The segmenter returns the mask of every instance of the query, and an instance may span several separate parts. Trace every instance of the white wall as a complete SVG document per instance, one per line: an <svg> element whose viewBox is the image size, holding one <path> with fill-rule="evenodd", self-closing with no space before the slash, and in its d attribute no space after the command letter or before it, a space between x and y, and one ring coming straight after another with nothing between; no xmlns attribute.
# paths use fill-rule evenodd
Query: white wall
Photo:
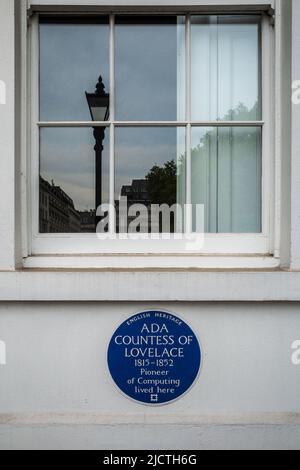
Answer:
<svg viewBox="0 0 300 470"><path fill-rule="evenodd" d="M300 337L300 304L179 304L71 304L28 304L1 304L0 309L0 323L1 339L7 343L7 365L1 369L0 413L56 413L87 412L112 413L116 415L133 414L152 416L179 413L192 416L196 414L216 414L279 413L300 411L300 369L291 364L291 343ZM153 409L137 405L123 397L112 385L106 366L106 349L114 331L126 318L149 307L162 307L172 311L185 319L199 336L204 354L204 359L201 377L197 385L188 395L171 406Z"/></svg>
<svg viewBox="0 0 300 470"><path fill-rule="evenodd" d="M300 304L232 304L194 303L154 304L69 304L1 304L0 309L0 331L7 348L7 366L0 368L0 448L7 446L8 436L14 436L9 447L28 444L34 447L35 441L23 440L26 428L34 437L42 425L43 431L39 438L39 446L54 446L59 432L59 424L69 430L60 445L72 446L76 442L85 447L95 447L98 439L98 447L133 446L130 433L147 424L162 431L151 434L147 445L153 448L169 447L170 443L163 430L166 424L177 438L184 423L187 431L193 426L199 447L207 445L207 433L215 433L215 446L235 446L237 426L256 425L267 438L257 443L262 448L278 442L275 438L278 426L287 438L279 443L281 447L300 446L300 427L296 429L298 439L295 443L295 425L300 425L300 367L292 365L292 342L300 337ZM185 397L170 405L153 409L135 403L122 396L112 383L106 366L106 350L114 330L129 316L148 307L163 307L184 318L197 333L202 344L204 359L201 376L194 388ZM190 441L189 431L184 438L173 442L173 446L188 448L195 440ZM250 427L243 438L238 438L239 445L248 445L253 432ZM233 430L232 439L226 440L222 432L226 427ZM144 446L144 438L134 441L134 447ZM58 434L51 434L51 425L56 425ZM87 429L92 440L86 441L84 436ZM200 437L199 429L203 429L203 441ZM14 429L18 424L24 431ZM103 443L101 439L101 428L103 428ZM93 425L98 429L93 433Z"/></svg>
<svg viewBox="0 0 300 470"><path fill-rule="evenodd" d="M15 89L14 82L14 2L11 0L1 0L0 9L0 80L4 82L6 90L5 104L0 104L0 188L5 188L5 197L0 197L0 269L13 269L15 260L14 231L14 220L15 216L14 203L14 173L15 169L14 160L14 93Z"/></svg>
<svg viewBox="0 0 300 470"><path fill-rule="evenodd" d="M300 105L295 105L294 103L292 110L292 166L293 164L292 179L291 222L291 250L292 268L299 271L300 265L300 208L299 199L300 177L300 160L299 156L300 142ZM292 82L300 80L300 30L299 26L300 18L300 1L294 0L293 3L293 46L292 69Z"/></svg>
<svg viewBox="0 0 300 470"><path fill-rule="evenodd" d="M19 448L235 448L300 448L300 367L291 363L291 343L300 338L300 303L225 303L223 299L287 299L300 300L299 273L220 273L164 273L124 274L123 279L115 273L96 273L83 277L75 273L7 273L15 268L14 197L14 5L13 0L0 0L0 79L5 81L7 88L6 104L0 106L0 188L5 187L5 197L0 199L0 299L13 301L0 303L0 340L6 343L7 365L0 365L0 449ZM122 396L111 383L106 364L106 349L113 331L126 318L148 307L169 309L185 319L200 337L204 355L203 369L199 380L189 394L172 405L155 409L140 406ZM292 250L293 268L299 270L300 225L299 220L299 171L300 120L299 107L293 109L293 161L294 169L292 185ZM300 40L297 23L300 19L299 0L293 0L294 42L293 79L300 79ZM92 291L95 300L113 297L128 298L128 288L140 303L88 303ZM14 300L54 300L59 295L60 299L70 300L74 294L84 303L18 302ZM158 298L195 300L202 299L220 300L220 303L158 302ZM142 300L147 296L156 301L150 305Z"/></svg>

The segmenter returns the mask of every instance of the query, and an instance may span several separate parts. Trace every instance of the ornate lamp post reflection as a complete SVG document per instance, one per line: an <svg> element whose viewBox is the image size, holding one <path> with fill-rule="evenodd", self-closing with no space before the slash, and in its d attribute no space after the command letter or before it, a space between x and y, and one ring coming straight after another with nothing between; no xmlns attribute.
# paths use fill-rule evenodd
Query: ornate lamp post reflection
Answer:
<svg viewBox="0 0 300 470"><path fill-rule="evenodd" d="M87 100L92 120L92 121L99 122L108 121L109 117L110 96L105 91L105 87L101 76L100 76L94 93L86 93ZM96 174L95 195L95 201L96 211L102 203L102 161L103 143L105 136L105 126L98 126L94 128L95 148L95 170ZM95 216L96 226L102 218Z"/></svg>

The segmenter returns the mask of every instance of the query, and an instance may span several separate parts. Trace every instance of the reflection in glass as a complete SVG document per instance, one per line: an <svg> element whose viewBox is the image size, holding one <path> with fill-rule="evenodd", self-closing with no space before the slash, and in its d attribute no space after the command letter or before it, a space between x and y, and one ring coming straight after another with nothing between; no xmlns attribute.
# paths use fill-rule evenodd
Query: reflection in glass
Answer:
<svg viewBox="0 0 300 470"><path fill-rule="evenodd" d="M115 42L116 113L116 120L173 120L185 120L185 22L184 17L170 16L116 16Z"/></svg>
<svg viewBox="0 0 300 470"><path fill-rule="evenodd" d="M40 24L40 121L85 121L90 120L90 114L86 102L85 91L93 90L100 74L106 89L109 93L109 21L107 16L97 17L88 18L48 17L41 17Z"/></svg>
<svg viewBox="0 0 300 470"><path fill-rule="evenodd" d="M183 232L183 205L185 201L185 128L116 128L115 191L115 197L117 212L119 208L121 199L126 197L129 210L134 204L140 204L146 209L141 216L145 218L141 221L139 229L141 233ZM171 214L170 226L166 229L161 219L155 226L155 221L149 216L150 206L166 204L170 209L175 203L179 206L178 210ZM119 215L117 221L117 232L125 232L130 231L129 226L135 217L129 217L127 224L121 226ZM153 223L150 229L150 222Z"/></svg>
<svg viewBox="0 0 300 470"><path fill-rule="evenodd" d="M261 120L261 110L261 17L253 16L228 16L192 16L192 119L200 121L233 120Z"/></svg>
<svg viewBox="0 0 300 470"><path fill-rule="evenodd" d="M98 187L102 193L98 195L96 189L96 164L100 154L95 151L95 141L92 128L42 128L40 134L40 233L58 233L95 232L96 226L95 210L96 202L109 203L109 131L104 128L98 130L102 133L101 140L102 144L101 163L98 167L100 174L101 183Z"/></svg>
<svg viewBox="0 0 300 470"><path fill-rule="evenodd" d="M105 88L102 77L100 76L97 83L94 93L90 93L86 92L86 96L92 120L95 121L108 121L110 113L110 97L109 93L106 93Z"/></svg>
<svg viewBox="0 0 300 470"><path fill-rule="evenodd" d="M261 202L262 186L261 179L262 175L261 158L261 128L231 128L193 128L192 135L192 204L204 204L205 216L205 233L261 233Z"/></svg>

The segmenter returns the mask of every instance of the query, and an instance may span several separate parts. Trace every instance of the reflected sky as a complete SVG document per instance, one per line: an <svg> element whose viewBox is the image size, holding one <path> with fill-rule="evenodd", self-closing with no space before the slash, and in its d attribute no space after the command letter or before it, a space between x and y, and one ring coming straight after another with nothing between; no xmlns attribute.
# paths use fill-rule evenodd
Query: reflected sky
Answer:
<svg viewBox="0 0 300 470"><path fill-rule="evenodd" d="M55 184L61 187L73 200L76 210L82 211L95 209L95 150L94 152L95 141L93 135L93 129L89 128L45 128L41 130L40 143L40 170L41 176L49 182L53 180ZM109 130L105 130L104 148L102 156L103 167L103 189L102 198L104 203L109 202Z"/></svg>
<svg viewBox="0 0 300 470"><path fill-rule="evenodd" d="M116 107L119 119L177 119L177 112L184 112L184 19L175 17L153 18L145 24L145 18L137 17L135 21L126 16L126 21L116 17L116 82L117 98ZM100 74L109 93L109 34L108 17L103 17L96 22L85 19L82 23L73 19L66 23L64 19L50 20L46 17L42 21L40 27L40 120L90 120L90 115L84 91L93 92ZM93 129L42 129L40 156L41 174L48 182L54 180L73 200L77 210L94 209L95 163ZM116 179L117 186L116 199L120 194L120 184L131 184L137 173L137 168L143 168L140 177L144 177L153 164L176 158L177 130L165 133L156 128L150 131L145 129L117 133L116 151L122 147L122 163ZM108 160L108 138L106 137L103 161L108 163L103 175L103 200L108 201L109 187ZM181 96L181 100L177 100L178 92Z"/></svg>
<svg viewBox="0 0 300 470"><path fill-rule="evenodd" d="M56 121L63 120L69 121L82 120L90 120L90 115L86 99L85 92L94 92L99 77L101 74L107 92L109 92L109 34L108 17L102 18L75 23L73 18L70 23L50 22L46 17L40 25L40 120ZM99 23L103 22L108 24L95 24L96 20Z"/></svg>
<svg viewBox="0 0 300 470"><path fill-rule="evenodd" d="M116 120L171 120L184 119L185 86L184 82L185 74L185 59L184 48L185 34L184 17L152 17L121 17L117 16L115 32L115 68L116 90Z"/></svg>

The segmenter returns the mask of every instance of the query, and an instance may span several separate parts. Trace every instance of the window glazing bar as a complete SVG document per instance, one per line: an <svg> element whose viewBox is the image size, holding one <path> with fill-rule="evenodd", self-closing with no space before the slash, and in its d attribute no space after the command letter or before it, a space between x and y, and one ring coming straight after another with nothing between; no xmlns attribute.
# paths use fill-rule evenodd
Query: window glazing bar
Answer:
<svg viewBox="0 0 300 470"><path fill-rule="evenodd" d="M263 127L265 123L264 121L189 121L119 121L47 121L41 121L36 124L40 127L108 127L113 124L117 127L184 127L188 125L199 127Z"/></svg>
<svg viewBox="0 0 300 470"><path fill-rule="evenodd" d="M110 66L110 118L111 122L110 127L110 151L109 176L109 201L111 206L114 206L115 202L115 127L114 123L115 115L115 15L111 13L110 18L110 38L109 42ZM109 210L109 230L110 234L114 234L116 231L116 224L115 215L114 211Z"/></svg>
<svg viewBox="0 0 300 470"><path fill-rule="evenodd" d="M50 127L48 128L55 127L108 127L111 125L111 121L98 121L77 121L79 122L73 121L50 121L48 122L38 122L38 127Z"/></svg>
<svg viewBox="0 0 300 470"><path fill-rule="evenodd" d="M191 126L196 127L263 127L265 123L263 122L265 121L198 121L200 122L195 121L191 121Z"/></svg>
<svg viewBox="0 0 300 470"><path fill-rule="evenodd" d="M191 23L191 16L187 14L186 19L186 118L188 122L186 129L186 202L187 208L185 212L185 229L186 233L192 233L192 209L191 205L192 201L192 186L191 182L192 172L192 165L191 142L192 130L190 122L191 120L192 98L191 93Z"/></svg>

